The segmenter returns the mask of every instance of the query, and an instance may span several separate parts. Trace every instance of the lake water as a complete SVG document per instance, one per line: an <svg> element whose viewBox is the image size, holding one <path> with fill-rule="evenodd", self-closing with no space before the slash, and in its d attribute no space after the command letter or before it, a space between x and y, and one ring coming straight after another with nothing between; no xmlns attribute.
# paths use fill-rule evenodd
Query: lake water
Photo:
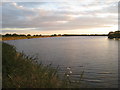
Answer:
<svg viewBox="0 0 120 90"><path fill-rule="evenodd" d="M4 41L15 46L18 52L23 52L27 55L34 56L38 58L38 62L41 62L45 64L51 64L52 62L52 66L57 67L59 64L59 75L62 76L63 76L67 69L65 68L70 67L71 67L72 74L70 76L71 81L76 81L80 79L80 75L84 70L84 74L81 83L81 87L102 88L117 88L118 86L118 42L120 41L115 40L111 40L109 39L105 36L74 36L76 37L70 36L72 37L60 37L40 38L26 39L20 40L16 40Z"/></svg>

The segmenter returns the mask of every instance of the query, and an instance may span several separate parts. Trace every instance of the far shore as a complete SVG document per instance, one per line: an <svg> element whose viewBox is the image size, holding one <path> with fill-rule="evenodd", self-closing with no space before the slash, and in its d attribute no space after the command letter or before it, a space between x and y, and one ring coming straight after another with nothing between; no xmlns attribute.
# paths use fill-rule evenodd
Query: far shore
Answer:
<svg viewBox="0 0 120 90"><path fill-rule="evenodd" d="M109 36L106 34L66 34L60 35L62 34L55 35L57 34L51 35L32 35L34 36L28 35L30 36L26 35L21 35L15 34L11 35L13 34L7 34L9 35L5 34L7 35L2 35L0 38L1 41L9 40L13 40L26 39L37 38L41 38L52 37L56 37L69 36Z"/></svg>
<svg viewBox="0 0 120 90"><path fill-rule="evenodd" d="M39 38L53 37L57 37L68 36L108 36L106 35L93 35L95 34L91 35L93 34L89 35L83 35L85 34L81 35L78 35L74 34L76 35L72 34L66 34L62 35L57 35L53 36L49 35L41 36L6 36L0 37L0 40L3 41L9 40L13 40L26 39Z"/></svg>
<svg viewBox="0 0 120 90"><path fill-rule="evenodd" d="M0 40L4 41L7 40L13 40L26 39L39 38L54 37L62 37L60 36L10 36L8 37L0 37Z"/></svg>

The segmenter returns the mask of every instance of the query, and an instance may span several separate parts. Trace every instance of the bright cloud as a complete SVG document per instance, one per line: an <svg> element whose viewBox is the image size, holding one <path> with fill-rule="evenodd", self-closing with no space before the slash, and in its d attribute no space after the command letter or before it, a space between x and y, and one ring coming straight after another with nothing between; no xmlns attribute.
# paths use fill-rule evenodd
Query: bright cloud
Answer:
<svg viewBox="0 0 120 90"><path fill-rule="evenodd" d="M2 3L2 27L3 33L14 32L18 33L22 32L26 32L25 33L30 31L32 33L38 32L42 33L46 33L50 32L50 34L53 33L68 33L66 32L73 33L97 33L103 32L101 33L107 33L110 31L114 31L117 29L118 17L118 2L114 0L106 1L99 1L99 0L95 2L94 1L92 2L85 0L86 1L76 2L33 2L35 3L29 2L6 2ZM101 27L101 32L100 30Z"/></svg>

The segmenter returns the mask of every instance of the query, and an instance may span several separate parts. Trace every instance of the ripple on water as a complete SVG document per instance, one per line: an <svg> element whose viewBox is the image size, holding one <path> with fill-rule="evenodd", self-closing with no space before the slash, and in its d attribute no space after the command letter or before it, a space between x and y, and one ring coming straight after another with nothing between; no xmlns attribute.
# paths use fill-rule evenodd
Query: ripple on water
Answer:
<svg viewBox="0 0 120 90"><path fill-rule="evenodd" d="M98 72L100 73L96 73L99 74L114 74L110 72Z"/></svg>
<svg viewBox="0 0 120 90"><path fill-rule="evenodd" d="M102 81L103 80L93 79L87 79L84 81L95 83L101 83Z"/></svg>

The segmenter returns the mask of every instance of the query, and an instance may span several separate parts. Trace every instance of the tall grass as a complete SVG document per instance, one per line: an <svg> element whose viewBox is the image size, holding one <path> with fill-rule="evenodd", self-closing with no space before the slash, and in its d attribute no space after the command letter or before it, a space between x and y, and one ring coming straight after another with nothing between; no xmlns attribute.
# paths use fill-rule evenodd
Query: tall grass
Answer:
<svg viewBox="0 0 120 90"><path fill-rule="evenodd" d="M35 59L35 58L28 57L21 53L16 52L16 50L14 46L9 45L5 43L3 43L2 54L2 79L2 87L5 88L69 88L75 86L75 88L77 84L73 85L66 73L64 80L60 80L57 73L58 69L57 68L55 69L53 68L49 65L45 66L41 63L42 64L38 64Z"/></svg>
<svg viewBox="0 0 120 90"><path fill-rule="evenodd" d="M56 69L54 69L49 66L44 66L41 64L36 63L36 61L32 58L27 57L23 54L19 53L17 53L14 47L5 43L3 43L2 54L2 62L3 60L2 64L3 70L2 72L3 76L3 80L2 82L3 88L14 88L12 87L19 88L53 88L60 87L60 83L61 83L59 79L58 78Z"/></svg>

